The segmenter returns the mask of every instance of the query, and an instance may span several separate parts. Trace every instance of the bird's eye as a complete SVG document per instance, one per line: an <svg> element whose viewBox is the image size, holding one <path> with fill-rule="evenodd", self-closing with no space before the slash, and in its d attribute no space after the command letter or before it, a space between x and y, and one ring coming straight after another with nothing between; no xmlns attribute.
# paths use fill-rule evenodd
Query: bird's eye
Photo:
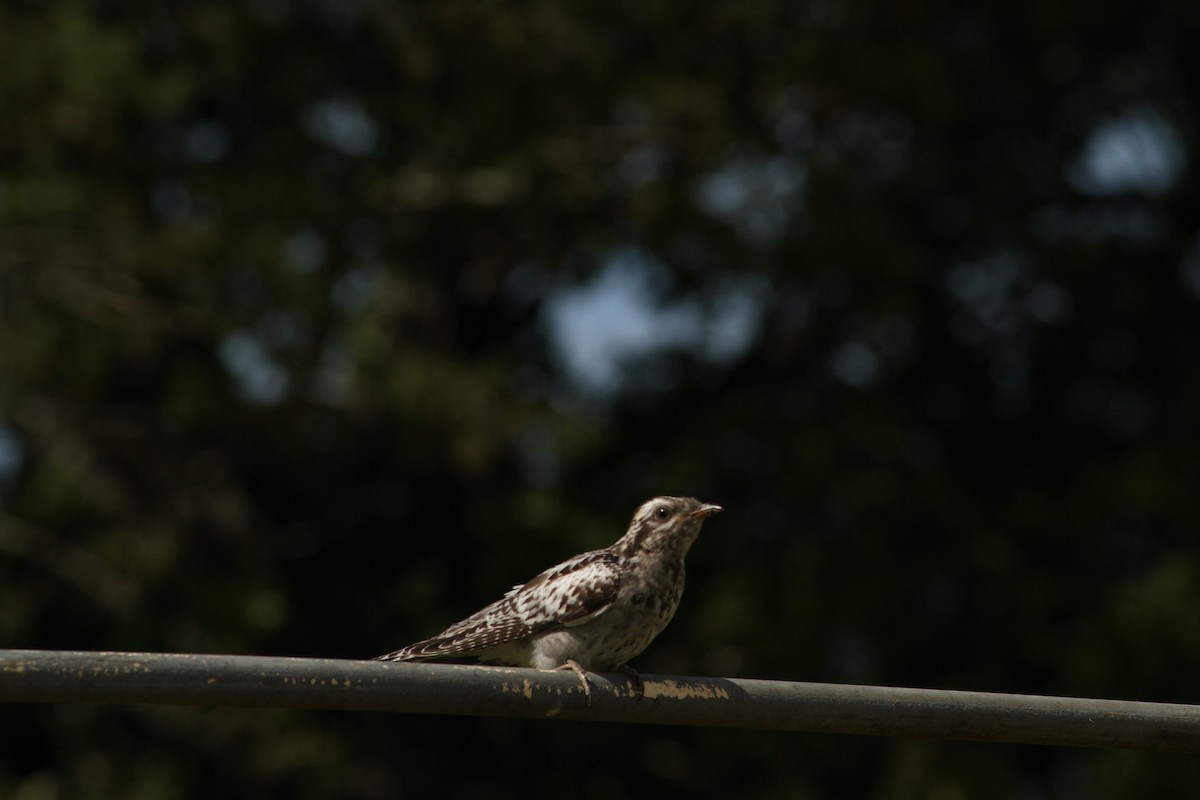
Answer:
<svg viewBox="0 0 1200 800"><path fill-rule="evenodd" d="M661 520L665 520L670 516L670 512L668 508L664 506L659 506L655 511L655 515Z"/></svg>

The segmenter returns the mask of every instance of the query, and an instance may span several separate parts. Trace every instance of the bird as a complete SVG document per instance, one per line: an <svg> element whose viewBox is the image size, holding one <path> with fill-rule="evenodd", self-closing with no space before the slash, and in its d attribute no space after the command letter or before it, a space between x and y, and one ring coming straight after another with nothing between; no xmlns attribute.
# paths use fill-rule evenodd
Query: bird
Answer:
<svg viewBox="0 0 1200 800"><path fill-rule="evenodd" d="M669 623L679 606L684 586L684 558L695 541L706 518L722 511L722 507L689 497L659 496L642 503L635 511L626 533L610 546L576 555L511 588L503 597L433 636L376 658L382 661L412 661L443 658L471 657L494 664L550 670L570 669L580 678L589 705L592 699L587 673L619 670L629 675L639 696L642 688L640 677L626 663L644 650Z"/></svg>

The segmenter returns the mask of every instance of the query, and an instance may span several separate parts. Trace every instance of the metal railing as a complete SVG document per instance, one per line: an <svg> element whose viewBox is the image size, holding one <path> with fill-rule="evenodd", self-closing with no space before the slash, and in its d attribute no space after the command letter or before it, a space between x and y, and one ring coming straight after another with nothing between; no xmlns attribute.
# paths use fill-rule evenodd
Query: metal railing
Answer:
<svg viewBox="0 0 1200 800"><path fill-rule="evenodd" d="M888 687L643 674L641 697L624 675L591 674L589 698L573 672L459 665L247 656L147 653L0 650L0 702L140 703L215 706L272 707L543 718L893 736L930 737L997 742L1200 752L1200 705Z"/></svg>

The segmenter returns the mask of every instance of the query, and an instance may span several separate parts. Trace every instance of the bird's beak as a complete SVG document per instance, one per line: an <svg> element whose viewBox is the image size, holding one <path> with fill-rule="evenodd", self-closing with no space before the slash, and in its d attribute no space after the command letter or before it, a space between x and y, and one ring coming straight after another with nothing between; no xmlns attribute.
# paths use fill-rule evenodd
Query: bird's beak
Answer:
<svg viewBox="0 0 1200 800"><path fill-rule="evenodd" d="M702 504L699 508L687 515L692 518L703 519L724 510L721 506L713 504Z"/></svg>

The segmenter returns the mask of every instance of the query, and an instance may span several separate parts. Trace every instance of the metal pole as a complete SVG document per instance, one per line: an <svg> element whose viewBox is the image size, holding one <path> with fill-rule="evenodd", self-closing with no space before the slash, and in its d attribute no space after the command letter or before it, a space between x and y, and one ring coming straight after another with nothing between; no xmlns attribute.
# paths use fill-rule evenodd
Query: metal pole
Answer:
<svg viewBox="0 0 1200 800"><path fill-rule="evenodd" d="M592 674L590 703L574 673L478 666L245 656L144 653L0 650L0 702L92 702L305 708L389 712L500 716L783 730L828 733L947 738L982 741L1200 752L1200 706L1143 702L889 687L653 675L643 675L644 694L639 698L624 675Z"/></svg>

